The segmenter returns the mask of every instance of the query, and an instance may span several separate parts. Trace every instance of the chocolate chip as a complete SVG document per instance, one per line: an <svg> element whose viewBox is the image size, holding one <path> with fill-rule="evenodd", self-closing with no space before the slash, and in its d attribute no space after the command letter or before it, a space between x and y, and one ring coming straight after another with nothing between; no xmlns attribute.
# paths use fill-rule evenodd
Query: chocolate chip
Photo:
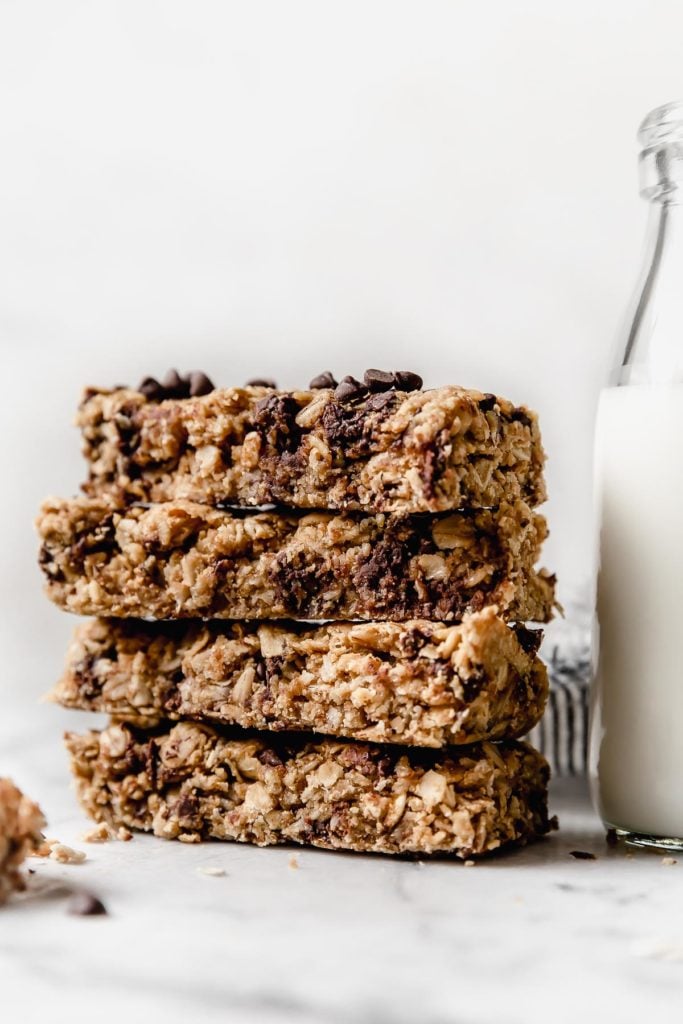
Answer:
<svg viewBox="0 0 683 1024"><path fill-rule="evenodd" d="M84 916L107 915L107 910L103 903L94 895L86 891L80 891L73 894L70 899L68 905L67 910L69 914L77 916Z"/></svg>
<svg viewBox="0 0 683 1024"><path fill-rule="evenodd" d="M335 389L334 394L335 399L341 402L349 401L360 398L366 394L368 390L366 386L352 376L346 375Z"/></svg>
<svg viewBox="0 0 683 1024"><path fill-rule="evenodd" d="M278 767L282 766L284 762L276 751L270 748L265 748L256 755L258 759L263 765L271 767Z"/></svg>
<svg viewBox="0 0 683 1024"><path fill-rule="evenodd" d="M570 856L576 859L581 860L596 860L597 858L594 854L587 851L575 850L570 851Z"/></svg>
<svg viewBox="0 0 683 1024"><path fill-rule="evenodd" d="M609 828L606 833L605 840L607 845L611 847L616 847L618 844L618 837L617 832L615 828Z"/></svg>
<svg viewBox="0 0 683 1024"><path fill-rule="evenodd" d="M497 403L497 395L490 393L486 393L483 397L479 402L479 406L482 411L488 411L492 410Z"/></svg>
<svg viewBox="0 0 683 1024"><path fill-rule="evenodd" d="M419 375L411 371L398 370L394 372L393 376L396 389L402 391L409 391L420 390L423 385L423 380Z"/></svg>
<svg viewBox="0 0 683 1024"><path fill-rule="evenodd" d="M184 382L177 370L169 370L160 385L167 391L181 391Z"/></svg>
<svg viewBox="0 0 683 1024"><path fill-rule="evenodd" d="M295 452L299 445L301 437L301 430L296 421L296 417L300 411L297 403L291 395L277 393L267 395L259 400L254 407L253 427L259 434L265 444L275 449L278 453L287 452Z"/></svg>
<svg viewBox="0 0 683 1024"><path fill-rule="evenodd" d="M273 379L263 378L255 378L247 381L245 386L260 387L265 387L275 389L277 389L277 383Z"/></svg>
<svg viewBox="0 0 683 1024"><path fill-rule="evenodd" d="M191 397L198 397L206 395L210 393L216 388L208 376L201 371L194 371L189 374L189 392Z"/></svg>
<svg viewBox="0 0 683 1024"><path fill-rule="evenodd" d="M309 389L313 390L330 388L333 389L337 387L337 382L330 371L326 371L313 378L309 384Z"/></svg>
<svg viewBox="0 0 683 1024"><path fill-rule="evenodd" d="M198 820L200 803L198 795L190 790L182 792L175 804L174 810L179 819L184 819L184 824L198 825Z"/></svg>
<svg viewBox="0 0 683 1024"><path fill-rule="evenodd" d="M367 410L379 411L393 405L396 401L396 396L394 392L385 392L381 393L377 393L368 398L365 406Z"/></svg>
<svg viewBox="0 0 683 1024"><path fill-rule="evenodd" d="M529 629L521 625L517 625L514 631L519 644L527 655L534 657L539 649L543 636L543 631L539 629Z"/></svg>
<svg viewBox="0 0 683 1024"><path fill-rule="evenodd" d="M393 373L371 368L365 371L364 376L364 382L370 391L377 392L387 391L394 386L395 381Z"/></svg>
<svg viewBox="0 0 683 1024"><path fill-rule="evenodd" d="M155 377L145 377L137 389L141 393L150 401L159 402L165 399L195 397L207 394L214 390L214 385L205 373L198 371L193 371L187 377L183 377L174 369L170 369L160 383Z"/></svg>
<svg viewBox="0 0 683 1024"><path fill-rule="evenodd" d="M156 378L152 377L145 377L139 386L137 390L145 396L149 401L160 401L163 395L163 390L162 386Z"/></svg>

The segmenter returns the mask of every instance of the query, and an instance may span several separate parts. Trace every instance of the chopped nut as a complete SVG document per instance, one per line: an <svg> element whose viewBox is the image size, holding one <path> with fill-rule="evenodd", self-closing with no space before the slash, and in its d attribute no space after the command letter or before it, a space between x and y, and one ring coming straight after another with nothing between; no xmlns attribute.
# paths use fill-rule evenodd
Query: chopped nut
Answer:
<svg viewBox="0 0 683 1024"><path fill-rule="evenodd" d="M417 787L416 790L428 809L430 810L438 804L443 801L446 795L447 787L446 779L440 774L433 770L429 770L424 774Z"/></svg>
<svg viewBox="0 0 683 1024"><path fill-rule="evenodd" d="M330 788L340 779L343 774L343 769L338 763L327 761L321 764L317 771L312 774L311 781L318 785L326 788Z"/></svg>
<svg viewBox="0 0 683 1024"><path fill-rule="evenodd" d="M475 861L471 859L468 859L463 862L463 866L466 867L471 867L476 866L476 861Z"/></svg>
<svg viewBox="0 0 683 1024"><path fill-rule="evenodd" d="M432 529L432 536L435 543L441 550L448 550L471 547L473 543L473 537L471 528L467 522L462 516L452 515L446 518L437 520Z"/></svg>
<svg viewBox="0 0 683 1024"><path fill-rule="evenodd" d="M327 404L327 396L324 394L316 397L300 410L295 419L297 426L305 429L309 429L319 420L323 413Z"/></svg>
<svg viewBox="0 0 683 1024"><path fill-rule="evenodd" d="M261 448L261 442L258 433L253 432L246 434L242 445L241 458L242 465L248 469L255 469L258 465Z"/></svg>
<svg viewBox="0 0 683 1024"><path fill-rule="evenodd" d="M447 580L449 575L447 565L442 556L435 554L424 554L417 557L417 562L421 570L428 580Z"/></svg>
<svg viewBox="0 0 683 1024"><path fill-rule="evenodd" d="M264 784L260 782L253 782L246 790L244 798L244 806L248 811L266 812L273 809L274 803Z"/></svg>
<svg viewBox="0 0 683 1024"><path fill-rule="evenodd" d="M258 630L261 652L264 657L277 657L285 654L285 635L283 631L278 629L262 626Z"/></svg>

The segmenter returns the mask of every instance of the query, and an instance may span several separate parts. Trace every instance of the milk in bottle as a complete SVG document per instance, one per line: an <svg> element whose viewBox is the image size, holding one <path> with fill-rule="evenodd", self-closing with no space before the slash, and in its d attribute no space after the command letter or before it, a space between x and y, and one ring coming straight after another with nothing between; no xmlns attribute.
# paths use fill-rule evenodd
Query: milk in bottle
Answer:
<svg viewBox="0 0 683 1024"><path fill-rule="evenodd" d="M595 801L604 822L633 843L683 849L683 204L683 102L653 110L641 127L641 193L652 202L648 257L620 363L611 386L602 391L598 410L595 447L595 489L599 547L597 591L596 669L592 700L590 780Z"/></svg>

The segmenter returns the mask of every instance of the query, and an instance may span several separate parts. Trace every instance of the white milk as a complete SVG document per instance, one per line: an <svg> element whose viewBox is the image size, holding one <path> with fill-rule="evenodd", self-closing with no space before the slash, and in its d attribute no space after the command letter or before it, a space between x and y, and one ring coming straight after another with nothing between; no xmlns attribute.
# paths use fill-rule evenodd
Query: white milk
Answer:
<svg viewBox="0 0 683 1024"><path fill-rule="evenodd" d="M596 493L600 526L600 564L598 580L599 654L592 743L595 793L604 822L625 830L665 837L683 837L683 384L666 387L628 386L602 391L596 433Z"/></svg>

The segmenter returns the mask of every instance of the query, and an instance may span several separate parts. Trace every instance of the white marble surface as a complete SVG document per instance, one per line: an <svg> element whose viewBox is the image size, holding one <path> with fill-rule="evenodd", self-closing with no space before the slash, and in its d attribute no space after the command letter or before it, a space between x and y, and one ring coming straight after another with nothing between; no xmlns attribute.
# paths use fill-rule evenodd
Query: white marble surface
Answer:
<svg viewBox="0 0 683 1024"><path fill-rule="evenodd" d="M70 791L58 734L66 716L53 707L40 708L33 741L8 717L0 725L4 765L42 803L50 819L49 834L87 851L88 861L79 867L35 860L30 891L0 911L0 1020L27 1022L80 1019L149 1021L340 1022L499 1024L656 1018L683 1004L683 861L667 867L659 854L608 850L580 783L561 783L553 794L553 810L560 815L562 829L545 843L468 868L447 861L424 863L296 850L297 870L291 866L292 849L257 849L226 844L185 846L138 835L129 843L83 844L78 838L87 826ZM108 917L76 918L67 915L64 887L83 886L100 895L110 911ZM576 848L596 852L597 861L575 861L568 852ZM204 876L198 869L208 866L224 868L223 877Z"/></svg>

